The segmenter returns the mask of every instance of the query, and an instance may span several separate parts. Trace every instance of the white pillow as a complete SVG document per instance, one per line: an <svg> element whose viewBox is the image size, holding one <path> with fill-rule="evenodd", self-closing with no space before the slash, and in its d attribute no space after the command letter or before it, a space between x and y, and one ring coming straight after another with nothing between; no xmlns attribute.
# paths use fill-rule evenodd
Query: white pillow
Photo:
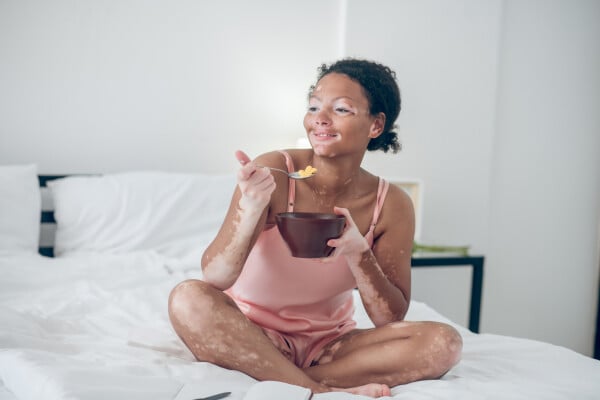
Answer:
<svg viewBox="0 0 600 400"><path fill-rule="evenodd" d="M197 253L199 247L205 247L216 234L222 223L236 183L235 175L217 176L160 172L129 172L99 176L73 176L49 182L54 202L57 225L54 248L56 256L77 252L123 253L140 250L152 250L171 257L184 257L192 252Z"/></svg>
<svg viewBox="0 0 600 400"><path fill-rule="evenodd" d="M41 211L41 198L36 165L18 165L0 166L0 253L37 253L39 240Z"/></svg>

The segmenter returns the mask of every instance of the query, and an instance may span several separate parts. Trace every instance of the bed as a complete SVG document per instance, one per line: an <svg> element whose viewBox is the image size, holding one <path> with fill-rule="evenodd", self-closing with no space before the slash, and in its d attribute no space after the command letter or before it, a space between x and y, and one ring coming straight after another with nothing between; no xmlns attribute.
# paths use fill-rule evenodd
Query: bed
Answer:
<svg viewBox="0 0 600 400"><path fill-rule="evenodd" d="M228 391L230 400L243 399L258 383L247 375L196 360L171 329L167 314L167 297L172 287L185 278L201 278L199 263L200 255L219 227L235 183L233 175L215 176L146 171L90 176L52 177L46 189L40 189L36 165L0 166L0 400L29 399L175 399L185 388L194 387L195 398ZM443 321L454 325L464 337L463 360L440 380L424 381L393 387L393 399L600 399L600 362L562 347L527 339L489 334L478 334L448 319L423 302L412 300L406 319ZM372 326L357 296L355 317L360 327ZM365 397L338 393L313 395L313 399L361 399Z"/></svg>

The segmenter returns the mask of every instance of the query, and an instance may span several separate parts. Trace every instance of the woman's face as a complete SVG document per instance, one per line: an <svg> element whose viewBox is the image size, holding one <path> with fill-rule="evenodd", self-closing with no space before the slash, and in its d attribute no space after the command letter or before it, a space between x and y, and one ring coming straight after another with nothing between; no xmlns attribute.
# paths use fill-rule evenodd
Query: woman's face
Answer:
<svg viewBox="0 0 600 400"><path fill-rule="evenodd" d="M360 84L343 74L331 73L326 75L318 81L309 99L308 109L304 119L304 126L315 154L325 156L332 156L359 151L363 154L370 139L380 134L385 120L384 113L373 117L369 112L369 103Z"/></svg>

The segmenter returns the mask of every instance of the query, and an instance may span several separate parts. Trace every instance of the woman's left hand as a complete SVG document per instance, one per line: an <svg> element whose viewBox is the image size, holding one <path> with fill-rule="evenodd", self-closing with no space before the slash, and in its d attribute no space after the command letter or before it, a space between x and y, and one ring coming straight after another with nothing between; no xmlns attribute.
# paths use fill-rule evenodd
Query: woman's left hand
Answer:
<svg viewBox="0 0 600 400"><path fill-rule="evenodd" d="M352 218L348 209L339 207L334 207L334 213L345 217L346 221L344 229L341 236L336 239L331 239L326 243L331 247L335 247L335 255L343 255L347 258L360 258L364 252L369 250L369 245L365 237L361 234Z"/></svg>

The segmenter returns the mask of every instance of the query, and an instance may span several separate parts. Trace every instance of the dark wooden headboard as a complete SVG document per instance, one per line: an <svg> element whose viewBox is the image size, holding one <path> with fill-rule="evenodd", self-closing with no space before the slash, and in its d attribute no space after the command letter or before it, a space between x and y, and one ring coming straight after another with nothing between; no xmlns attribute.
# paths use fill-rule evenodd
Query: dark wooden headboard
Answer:
<svg viewBox="0 0 600 400"><path fill-rule="evenodd" d="M46 209L43 206L41 214L41 222L42 226L47 225L52 225L56 223L54 216L54 211ZM68 175L38 175L38 177L40 188L44 188L47 186L47 182L52 180L66 177ZM53 246L48 246L41 244L38 251L42 255L50 257L53 257L54 253L54 249Z"/></svg>

